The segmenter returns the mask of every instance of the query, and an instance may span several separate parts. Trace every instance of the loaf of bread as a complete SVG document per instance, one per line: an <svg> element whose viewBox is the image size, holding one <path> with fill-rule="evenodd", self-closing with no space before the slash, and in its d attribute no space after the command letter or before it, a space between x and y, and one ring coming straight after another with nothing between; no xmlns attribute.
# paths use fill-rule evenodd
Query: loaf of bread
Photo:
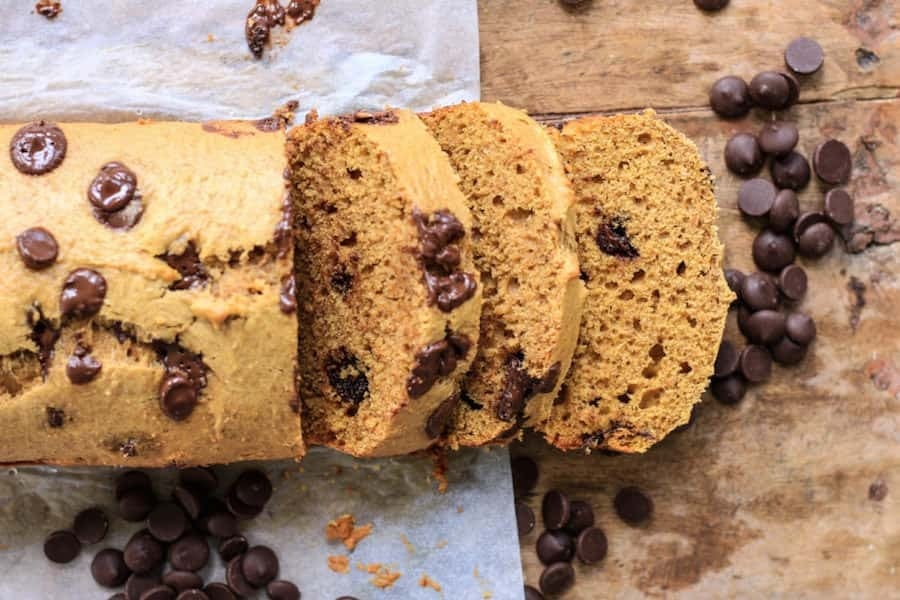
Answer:
<svg viewBox="0 0 900 600"><path fill-rule="evenodd" d="M302 456L303 448L295 383L297 326L292 274L293 257L284 179L284 134L250 122L177 123L145 122L114 125L40 122L27 125L0 125L0 145L10 150L0 161L0 273L0 462L145 466L201 464Z"/></svg>
<svg viewBox="0 0 900 600"><path fill-rule="evenodd" d="M722 275L722 247L716 232L717 208L708 171L693 143L648 111L642 114L584 118L568 122L554 136L576 194L576 231L581 267L588 293L577 346L570 373L549 420L540 429L551 444L566 450L600 448L623 452L643 452L689 418L692 406L699 401L707 383L722 335L731 295Z"/></svg>
<svg viewBox="0 0 900 600"><path fill-rule="evenodd" d="M299 357L304 431L309 441L362 457L403 454L426 448L437 440L459 401L459 383L475 355L481 306L481 287L471 254L472 221L450 163L417 115L408 111L398 110L315 120L289 133L288 152L294 201L296 205L297 275L300 329Z"/></svg>
<svg viewBox="0 0 900 600"><path fill-rule="evenodd" d="M422 116L459 175L473 218L473 254L485 289L478 354L463 384L462 399L446 436L450 447L473 446L510 440L523 424L531 426L545 421L570 364L577 337L584 292L579 271L574 231L573 192L554 144L546 130L522 112L497 103L466 103L440 109Z"/></svg>

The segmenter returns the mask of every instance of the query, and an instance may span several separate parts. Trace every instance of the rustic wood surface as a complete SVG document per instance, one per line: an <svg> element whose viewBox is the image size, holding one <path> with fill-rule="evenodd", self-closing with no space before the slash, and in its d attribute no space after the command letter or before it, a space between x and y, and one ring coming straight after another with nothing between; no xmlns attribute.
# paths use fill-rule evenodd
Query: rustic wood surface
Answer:
<svg viewBox="0 0 900 600"><path fill-rule="evenodd" d="M726 172L721 152L728 137L738 131L755 131L768 115L758 112L738 121L720 121L705 106L709 83L731 71L748 77L762 69L781 66L783 45L800 34L813 34L826 49L825 71L802 84L802 103L784 115L800 124L802 152L807 155L826 136L843 140L853 151L857 224L846 236L853 253L841 242L824 259L801 262L810 275L810 291L801 307L816 319L819 336L806 359L795 368L776 367L771 382L752 388L740 406L726 407L705 396L689 429L675 433L644 456L573 455L557 452L533 436L511 450L534 457L542 470L538 488L527 500L539 515L542 492L554 488L591 502L611 544L607 560L593 568L576 564L577 583L566 599L665 597L680 598L900 598L900 242L900 100L896 100L900 83L900 3L887 0L782 2L755 0L732 0L730 8L712 17L697 12L690 0L594 0L586 11L566 11L554 0L481 0L483 98L525 107L542 119L653 106L671 123L695 140L717 179L721 239L726 243L726 265L751 270L750 245L756 231L738 215L735 198L740 181ZM633 529L619 520L612 509L612 496L624 485L639 485L655 500L655 514L650 523ZM536 586L542 568L533 550L541 525L521 541L526 581ZM800 196L804 210L821 206L823 189L814 180ZM743 344L731 314L726 336Z"/></svg>

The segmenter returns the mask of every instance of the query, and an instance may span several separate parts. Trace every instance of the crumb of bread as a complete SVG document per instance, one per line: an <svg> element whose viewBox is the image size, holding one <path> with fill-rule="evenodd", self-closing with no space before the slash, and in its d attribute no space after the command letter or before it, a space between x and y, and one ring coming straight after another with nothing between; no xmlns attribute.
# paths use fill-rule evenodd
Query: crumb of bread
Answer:
<svg viewBox="0 0 900 600"><path fill-rule="evenodd" d="M464 512L464 508L462 505L458 505L456 508L457 513L461 514Z"/></svg>
<svg viewBox="0 0 900 600"><path fill-rule="evenodd" d="M349 557L342 555L329 555L327 558L327 562L329 569L336 573L344 574L349 573L350 568L349 565Z"/></svg>
<svg viewBox="0 0 900 600"><path fill-rule="evenodd" d="M446 493L449 484L446 475L448 468L448 461L446 452L440 448L435 448L430 451L433 464L432 476L438 484L438 490L440 494Z"/></svg>
<svg viewBox="0 0 900 600"><path fill-rule="evenodd" d="M346 540L351 534L353 530L355 521L353 515L349 514L344 514L329 522L326 526L325 530L326 540L331 541Z"/></svg>
<svg viewBox="0 0 900 600"><path fill-rule="evenodd" d="M408 538L405 534L401 534L401 540L409 554L415 554L416 552L415 548Z"/></svg>
<svg viewBox="0 0 900 600"><path fill-rule="evenodd" d="M359 542L368 536L373 531L373 523L368 524L358 527L354 527L348 537L343 540L344 545L348 550L353 551Z"/></svg>
<svg viewBox="0 0 900 600"><path fill-rule="evenodd" d="M419 586L425 588L430 588L437 592L441 592L442 589L439 583L430 578L427 574L422 574L419 580Z"/></svg>
<svg viewBox="0 0 900 600"><path fill-rule="evenodd" d="M153 119L147 118L140 118L136 120L139 125L146 125L151 124L153 123Z"/></svg>
<svg viewBox="0 0 900 600"><path fill-rule="evenodd" d="M387 568L381 568L378 572L370 581L374 586L383 589L391 588L397 580L403 575L399 572L393 571Z"/></svg>
<svg viewBox="0 0 900 600"><path fill-rule="evenodd" d="M483 591L482 594L482 598L485 600L489 600L493 597L492 592L488 591Z"/></svg>
<svg viewBox="0 0 900 600"><path fill-rule="evenodd" d="M318 120L318 112L316 108L311 108L307 113L305 119L305 125L309 125L313 123ZM377 465L376 468L377 471Z"/></svg>
<svg viewBox="0 0 900 600"><path fill-rule="evenodd" d="M214 42L216 38L215 37L213 34L207 34L206 41L209 42Z"/></svg>
<svg viewBox="0 0 900 600"><path fill-rule="evenodd" d="M382 563L372 563L366 564L359 561L356 566L358 570L371 574L377 573L382 567Z"/></svg>
<svg viewBox="0 0 900 600"><path fill-rule="evenodd" d="M448 546L448 541L446 540L441 540L436 543L436 548L438 549L442 549Z"/></svg>

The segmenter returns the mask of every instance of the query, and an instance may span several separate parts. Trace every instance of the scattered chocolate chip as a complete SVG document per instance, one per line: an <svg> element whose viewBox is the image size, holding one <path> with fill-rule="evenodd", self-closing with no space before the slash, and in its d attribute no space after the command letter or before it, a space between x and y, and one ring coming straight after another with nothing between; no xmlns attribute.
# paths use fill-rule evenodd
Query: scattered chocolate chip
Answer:
<svg viewBox="0 0 900 600"><path fill-rule="evenodd" d="M798 250L801 255L812 258L820 257L827 253L832 247L834 240L834 233L831 227L825 223L814 223L806 228L800 235L798 239Z"/></svg>
<svg viewBox="0 0 900 600"><path fill-rule="evenodd" d="M813 165L816 173L823 182L834 185L841 185L847 183L852 173L852 158L849 148L839 140L830 139L819 144L816 148L813 155Z"/></svg>
<svg viewBox="0 0 900 600"><path fill-rule="evenodd" d="M235 557L245 553L248 548L248 543L245 537L241 535L235 535L224 539L219 543L218 551L221 558L226 563Z"/></svg>
<svg viewBox="0 0 900 600"><path fill-rule="evenodd" d="M76 558L80 552L81 548L81 544L74 533L66 530L50 533L45 540L43 549L45 555L50 561L63 564L70 562Z"/></svg>
<svg viewBox="0 0 900 600"><path fill-rule="evenodd" d="M787 337L796 343L805 346L811 343L816 338L816 330L815 323L809 315L801 312L793 312L788 315L786 319L785 328Z"/></svg>
<svg viewBox="0 0 900 600"><path fill-rule="evenodd" d="M799 214L799 201L795 192L789 189L784 189L777 192L774 202L768 214L769 222L769 227L774 231L780 233L785 233L790 231Z"/></svg>
<svg viewBox="0 0 900 600"><path fill-rule="evenodd" d="M825 214L835 226L842 226L851 224L854 220L854 216L855 210L853 197L845 190L841 188L836 188L828 191L825 196Z"/></svg>
<svg viewBox="0 0 900 600"><path fill-rule="evenodd" d="M425 432L429 439L437 439L445 430L454 411L460 402L460 398L459 394L453 394L442 402L429 416L426 422Z"/></svg>
<svg viewBox="0 0 900 600"><path fill-rule="evenodd" d="M163 502L154 507L147 518L147 526L151 534L157 539L163 542L173 542L183 535L187 529L189 524L186 516L183 510L176 504L172 502Z"/></svg>
<svg viewBox="0 0 900 600"><path fill-rule="evenodd" d="M533 530L535 523L535 515L532 509L524 502L518 500L515 504L515 509L518 533L519 537L523 537Z"/></svg>
<svg viewBox="0 0 900 600"><path fill-rule="evenodd" d="M98 552L94 557L91 564L91 573L95 581L101 586L110 588L119 586L125 583L130 573L124 561L122 552L112 548L107 548Z"/></svg>
<svg viewBox="0 0 900 600"><path fill-rule="evenodd" d="M199 589L188 589L190 590L185 590L179 593L175 599L176 600L209 600L209 596L203 591Z"/></svg>
<svg viewBox="0 0 900 600"><path fill-rule="evenodd" d="M123 493L118 502L120 514L124 520L131 522L136 522L141 521L146 518L152 509L155 503L155 499L152 491L148 488L136 488Z"/></svg>
<svg viewBox="0 0 900 600"><path fill-rule="evenodd" d="M574 553L574 542L571 536L563 530L547 530L540 535L536 543L536 553L540 561L545 565L549 565L558 562L567 561L571 561Z"/></svg>
<svg viewBox="0 0 900 600"><path fill-rule="evenodd" d="M728 5L729 0L693 0L696 7L704 11L708 11L711 12L720 10L724 8Z"/></svg>
<svg viewBox="0 0 900 600"><path fill-rule="evenodd" d="M752 101L747 83L741 78L734 76L727 76L719 79L712 85L709 95L710 106L717 114L725 118L737 118L746 115L752 106Z"/></svg>
<svg viewBox="0 0 900 600"><path fill-rule="evenodd" d="M176 594L172 589L164 585L158 585L147 590L140 596L140 600L176 600Z"/></svg>
<svg viewBox="0 0 900 600"><path fill-rule="evenodd" d="M431 303L436 303L442 311L449 312L462 304L474 295L477 285L473 276L458 270L460 263L460 251L458 243L465 235L465 230L462 224L453 214L446 210L435 211L429 218L415 208L413 212L413 221L417 228L419 240L419 260L423 268L425 281Z"/></svg>
<svg viewBox="0 0 900 600"><path fill-rule="evenodd" d="M203 529L213 536L221 539L228 538L238 535L238 524L235 516L223 509L212 510L208 516L201 518L201 525Z"/></svg>
<svg viewBox="0 0 900 600"><path fill-rule="evenodd" d="M820 69L824 61L824 52L821 46L813 39L806 37L801 37L792 41L787 47L784 53L785 64L795 73L802 75L811 75Z"/></svg>
<svg viewBox="0 0 900 600"><path fill-rule="evenodd" d="M604 559L607 553L608 545L607 539L604 533L601 529L594 527L589 527L581 532L578 536L575 543L575 551L576 555L582 563L589 565L598 563Z"/></svg>
<svg viewBox="0 0 900 600"><path fill-rule="evenodd" d="M148 573L162 564L165 553L163 544L152 536L148 529L142 529L132 536L125 546L123 556L124 563L130 570L136 573Z"/></svg>
<svg viewBox="0 0 900 600"><path fill-rule="evenodd" d="M254 588L248 583L243 574L242 565L244 554L231 560L226 567L226 581L228 585L234 592L240 596L247 596L252 597L255 593Z"/></svg>
<svg viewBox="0 0 900 600"><path fill-rule="evenodd" d="M885 499L889 491L886 483L883 479L879 478L871 483L868 492L868 498L873 501L881 502Z"/></svg>
<svg viewBox="0 0 900 600"><path fill-rule="evenodd" d="M158 573L143 573L145 574L132 573L128 578L125 584L125 596L127 600L139 600L145 592L160 585L161 581Z"/></svg>
<svg viewBox="0 0 900 600"><path fill-rule="evenodd" d="M168 559L173 568L186 571L198 571L204 567L207 563L209 558L209 547L205 537L196 533L187 533L170 545L168 552Z"/></svg>
<svg viewBox="0 0 900 600"><path fill-rule="evenodd" d="M82 544L87 545L98 543L106 536L109 524L107 516L103 510L95 507L84 510L76 515L73 525L73 531L75 535Z"/></svg>
<svg viewBox="0 0 900 600"><path fill-rule="evenodd" d="M198 391L192 381L185 377L177 374L164 377L161 383L159 392L160 398L160 407L164 414L175 421L181 421L187 418L193 411L198 401Z"/></svg>
<svg viewBox="0 0 900 600"><path fill-rule="evenodd" d="M799 132L797 127L794 123L786 121L780 121L772 120L763 125L757 137L760 149L766 154L776 156L781 156L785 155L793 150L799 140Z"/></svg>
<svg viewBox="0 0 900 600"><path fill-rule="evenodd" d="M47 230L41 227L36 227L25 230L16 237L17 250L26 267L32 270L41 270L54 264L58 256L58 243L52 234Z"/></svg>
<svg viewBox="0 0 900 600"><path fill-rule="evenodd" d="M100 374L102 367L102 363L91 355L83 346L77 345L74 352L69 358L66 365L66 375L70 382L75 385L83 385L92 381Z"/></svg>
<svg viewBox="0 0 900 600"><path fill-rule="evenodd" d="M286 314L294 314L297 308L296 295L296 280L293 273L282 278L282 285L279 297L279 305L282 312Z"/></svg>
<svg viewBox="0 0 900 600"><path fill-rule="evenodd" d="M271 482L267 476L261 471L257 469L249 469L242 472L234 483L233 490L237 498L242 502L248 505L256 507L262 507L268 502L272 495L273 490Z"/></svg>
<svg viewBox="0 0 900 600"><path fill-rule="evenodd" d="M746 391L746 386L743 378L738 374L734 374L724 378L711 380L710 389L713 396L721 403L727 405L733 405L740 401L743 397Z"/></svg>
<svg viewBox="0 0 900 600"><path fill-rule="evenodd" d="M643 522L650 518L653 512L653 504L651 499L647 496L638 488L633 486L629 486L621 489L614 498L614 507L620 519L631 525L635 525Z"/></svg>
<svg viewBox="0 0 900 600"><path fill-rule="evenodd" d="M44 121L37 121L24 126L15 133L10 142L10 157L16 169L25 175L41 175L51 172L60 165L65 157L67 148L67 140L62 130L55 124Z"/></svg>
<svg viewBox="0 0 900 600"><path fill-rule="evenodd" d="M801 234L808 228L814 224L821 223L827 223L828 220L824 213L818 212L805 212L798 217L793 228L793 234L795 241L799 243Z"/></svg>
<svg viewBox="0 0 900 600"><path fill-rule="evenodd" d="M101 274L91 269L81 268L71 272L64 281L60 297L60 312L65 316L83 317L90 316L98 312L102 307L107 290L107 283Z"/></svg>
<svg viewBox="0 0 900 600"><path fill-rule="evenodd" d="M774 360L780 364L785 365L791 365L799 363L805 356L807 352L807 346L800 345L795 343L787 337L784 337L775 344L770 347L772 354Z"/></svg>
<svg viewBox="0 0 900 600"><path fill-rule="evenodd" d="M748 319L746 325L748 337L752 342L767 345L777 342L785 334L785 317L782 313L772 310L760 310L752 314Z"/></svg>
<svg viewBox="0 0 900 600"><path fill-rule="evenodd" d="M736 134L730 138L725 147L724 154L725 163L729 170L737 175L744 176L753 175L759 172L764 162L764 157L756 136L744 132Z"/></svg>
<svg viewBox="0 0 900 600"><path fill-rule="evenodd" d="M150 478L145 472L136 470L129 470L118 476L116 480L115 496L118 501L127 492L140 489L148 490L152 490L152 484Z"/></svg>
<svg viewBox="0 0 900 600"><path fill-rule="evenodd" d="M760 383L768 379L771 373L772 359L770 352L764 347L757 345L748 345L742 351L740 355L740 370L745 379L753 383Z"/></svg>
<svg viewBox="0 0 900 600"><path fill-rule="evenodd" d="M797 265L787 265L780 273L778 279L778 286L782 294L790 300L799 301L803 298L806 292L808 283L806 273L804 269Z"/></svg>
<svg viewBox="0 0 900 600"><path fill-rule="evenodd" d="M523 495L528 493L533 490L536 485L539 474L538 467L534 460L526 456L518 456L511 461L511 468L514 491L516 495Z"/></svg>
<svg viewBox="0 0 900 600"><path fill-rule="evenodd" d="M263 507L252 506L241 501L236 495L233 488L226 498L226 505L228 510L237 518L243 520L247 520L252 519L259 515L262 511Z"/></svg>
<svg viewBox="0 0 900 600"><path fill-rule="evenodd" d="M619 217L599 224L596 236L596 243L603 252L609 255L625 259L633 259L639 257L639 250L633 246L625 225L625 221Z"/></svg>
<svg viewBox="0 0 900 600"><path fill-rule="evenodd" d="M543 595L537 590L531 586L525 584L524 589L524 596L525 600L545 600Z"/></svg>
<svg viewBox="0 0 900 600"><path fill-rule="evenodd" d="M361 362L351 353L342 347L334 351L330 352L326 360L325 368L330 385L339 398L344 402L349 403L356 407L368 396L368 379Z"/></svg>
<svg viewBox="0 0 900 600"><path fill-rule="evenodd" d="M769 229L764 229L758 234L753 243L752 252L754 261L760 269L771 272L780 270L793 262L795 255L794 243L789 236L777 233Z"/></svg>
<svg viewBox="0 0 900 600"><path fill-rule="evenodd" d="M65 421L65 414L64 410L47 406L46 411L47 423L50 428L59 428L63 426Z"/></svg>
<svg viewBox="0 0 900 600"><path fill-rule="evenodd" d="M123 592L119 592L112 595L107 599L109 600L129 600L126 595Z"/></svg>
<svg viewBox="0 0 900 600"><path fill-rule="evenodd" d="M191 520L196 520L199 516L201 508L201 499L199 493L189 488L177 484L173 489L172 496L175 501L185 512Z"/></svg>
<svg viewBox="0 0 900 600"><path fill-rule="evenodd" d="M241 567L241 571L245 579L250 586L257 588L263 587L276 578L279 571L279 562L274 552L269 548L265 546L256 546L249 549L243 556Z"/></svg>
<svg viewBox="0 0 900 600"><path fill-rule="evenodd" d="M266 592L270 600L300 600L301 596L300 591L294 583L283 580L277 580L269 583L266 587Z"/></svg>
<svg viewBox="0 0 900 600"><path fill-rule="evenodd" d="M185 487L196 493L203 495L209 494L215 491L218 486L218 479L213 470L203 467L191 467L179 471L178 479L181 486Z"/></svg>
<svg viewBox="0 0 900 600"><path fill-rule="evenodd" d="M203 587L203 580L201 576L195 573L189 571L175 570L166 572L162 577L162 583L168 586L177 592L181 592L190 589L199 589Z"/></svg>
<svg viewBox="0 0 900 600"><path fill-rule="evenodd" d="M545 494L542 504L542 514L544 525L546 529L559 529L563 528L570 518L570 503L567 497L559 491L551 490Z"/></svg>
<svg viewBox="0 0 900 600"><path fill-rule="evenodd" d="M736 269L726 268L724 271L724 276L729 289L734 292L738 300L740 299L740 291L745 277L744 273Z"/></svg>
<svg viewBox="0 0 900 600"><path fill-rule="evenodd" d="M210 600L238 600L238 598L232 590L227 585L217 582L213 582L204 587L204 592L206 593Z"/></svg>
<svg viewBox="0 0 900 600"><path fill-rule="evenodd" d="M788 104L790 96L790 90L789 85L785 78L779 73L775 71L764 71L754 76L749 85L749 91L750 97L755 104L760 107L771 110L779 110L783 108Z"/></svg>
<svg viewBox="0 0 900 600"><path fill-rule="evenodd" d="M739 353L733 343L727 340L723 340L721 344L714 363L714 377L718 378L722 378L730 376L738 370L739 357Z"/></svg>
<svg viewBox="0 0 900 600"><path fill-rule="evenodd" d="M591 505L586 502L577 500L570 502L570 517L565 526L565 530L572 535L576 536L584 530L594 525L594 514Z"/></svg>
<svg viewBox="0 0 900 600"><path fill-rule="evenodd" d="M792 151L782 156L773 158L770 167L771 174L774 184L780 188L786 189L797 190L804 188L808 184L810 177L810 169L808 161L800 154L795 151Z"/></svg>
<svg viewBox="0 0 900 600"><path fill-rule="evenodd" d="M563 593L573 585L575 577L574 569L569 562L558 562L546 567L540 577L539 583L541 591L545 594L554 595Z"/></svg>
<svg viewBox="0 0 900 600"><path fill-rule="evenodd" d="M745 277L741 289L741 298L744 304L753 310L773 309L776 308L778 301L778 294L777 289L771 278L762 273L751 273Z"/></svg>
<svg viewBox="0 0 900 600"><path fill-rule="evenodd" d="M496 415L498 419L509 422L517 419L522 413L525 403L533 394L534 388L533 381L523 367L524 357L521 353L509 354L505 362L505 375L500 398L496 408Z"/></svg>
<svg viewBox="0 0 900 600"><path fill-rule="evenodd" d="M783 108L787 109L797 103L799 99L800 89L800 84L796 77L791 72L780 72L780 75L784 78L788 85L789 89L789 97L787 103Z"/></svg>
<svg viewBox="0 0 900 600"><path fill-rule="evenodd" d="M738 206L741 212L745 215L753 217L761 217L767 215L774 204L777 191L774 185L770 182L761 178L755 178L744 182L739 189L738 198Z"/></svg>

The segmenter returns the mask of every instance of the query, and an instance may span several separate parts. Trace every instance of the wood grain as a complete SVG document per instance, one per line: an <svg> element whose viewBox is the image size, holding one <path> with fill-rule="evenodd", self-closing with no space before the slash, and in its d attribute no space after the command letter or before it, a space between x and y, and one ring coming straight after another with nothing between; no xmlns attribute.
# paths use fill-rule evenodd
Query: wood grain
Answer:
<svg viewBox="0 0 900 600"><path fill-rule="evenodd" d="M672 435L644 456L564 455L534 437L513 448L513 454L527 454L539 461L542 477L529 503L538 513L542 492L555 488L592 503L609 540L609 556L595 567L576 566L578 583L565 599L666 597L689 598L900 598L900 268L900 225L894 220L900 213L900 100L815 103L796 107L787 115L799 123L802 150L807 156L824 136L837 137L849 145L856 160L852 188L857 199L857 220L871 223L873 214L879 215L878 235L867 236L859 254L849 254L840 243L824 259L801 262L810 276L810 290L801 308L816 319L819 336L806 359L795 368L776 367L770 383L752 388L740 406L725 407L706 396L689 428ZM721 154L726 141L735 131L756 131L765 115L752 115L738 122L723 122L705 109L664 113L665 119L695 140L716 177L721 237L726 245L726 265L752 270L749 252L755 230L739 216L735 199L740 180L726 172ZM655 515L648 525L632 529L619 520L612 509L613 494L624 485L639 485L655 500ZM526 581L536 586L542 567L533 554L538 529L521 540ZM804 209L821 206L823 190L813 181L800 197ZM731 314L726 337L744 344Z"/></svg>
<svg viewBox="0 0 900 600"><path fill-rule="evenodd" d="M709 85L722 75L733 73L748 79L763 69L784 69L783 50L791 40L804 34L816 38L826 50L826 66L811 78L801 97L806 101L897 97L900 90L900 0L803 0L795 3L776 0L733 0L725 10L710 14L698 11L691 0L590 0L579 10L566 9L559 0L479 0L483 99L502 101L535 113L562 113L613 110L645 107L699 107L706 104Z"/></svg>

